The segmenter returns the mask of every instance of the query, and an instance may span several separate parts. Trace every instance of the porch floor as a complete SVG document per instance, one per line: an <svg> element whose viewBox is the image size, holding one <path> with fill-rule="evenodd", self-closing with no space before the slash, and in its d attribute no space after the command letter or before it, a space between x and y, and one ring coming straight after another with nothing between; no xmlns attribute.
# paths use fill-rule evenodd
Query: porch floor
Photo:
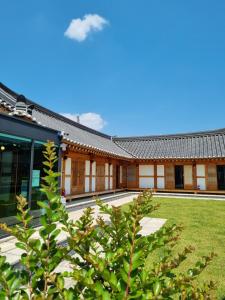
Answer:
<svg viewBox="0 0 225 300"><path fill-rule="evenodd" d="M178 193L195 194L202 194L219 195L225 195L225 190L212 190L214 191L205 190L187 189L157 189L153 188L152 191L156 193L156 192L165 193ZM130 191L142 191L147 190L149 189L139 188L128 188L125 190Z"/></svg>
<svg viewBox="0 0 225 300"><path fill-rule="evenodd" d="M115 189L113 190L102 191L96 192L92 192L80 194L74 194L66 195L66 200L70 201L82 198L91 197L97 197L101 195L108 194L115 194L119 192L123 192L127 190L125 189Z"/></svg>

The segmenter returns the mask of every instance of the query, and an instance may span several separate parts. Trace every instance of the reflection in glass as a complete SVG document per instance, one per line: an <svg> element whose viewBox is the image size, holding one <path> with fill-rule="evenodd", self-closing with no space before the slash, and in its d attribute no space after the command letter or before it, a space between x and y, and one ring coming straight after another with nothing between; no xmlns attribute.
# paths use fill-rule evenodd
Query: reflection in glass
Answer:
<svg viewBox="0 0 225 300"><path fill-rule="evenodd" d="M19 138L15 136L11 136L4 134L0 134L0 218L5 217L16 215L16 195L22 195L27 198L28 194L29 184L30 160L31 144L31 140L27 139Z"/></svg>
<svg viewBox="0 0 225 300"><path fill-rule="evenodd" d="M39 209L39 206L37 205L37 201L46 200L46 197L40 190L42 182L42 177L45 176L44 172L44 168L43 161L45 160L43 155L44 145L43 143L39 142L35 142L34 145L34 158L32 174L32 186L31 205L31 209L34 210Z"/></svg>

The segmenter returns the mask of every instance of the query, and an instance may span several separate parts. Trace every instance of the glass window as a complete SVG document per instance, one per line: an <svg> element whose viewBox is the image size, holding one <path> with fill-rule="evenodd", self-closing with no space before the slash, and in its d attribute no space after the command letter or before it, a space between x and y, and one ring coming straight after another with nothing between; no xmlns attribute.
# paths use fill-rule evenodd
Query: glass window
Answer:
<svg viewBox="0 0 225 300"><path fill-rule="evenodd" d="M39 209L39 206L37 205L37 201L44 200L46 200L46 197L40 190L42 182L42 177L44 177L45 176L43 163L44 159L43 153L44 149L44 143L39 142L35 141L34 146L34 158L33 162L32 179L32 186L31 205L31 209L34 210Z"/></svg>
<svg viewBox="0 0 225 300"><path fill-rule="evenodd" d="M43 163L46 159L44 157L43 152L45 149L45 143L43 142L35 141L34 144L34 151L33 166L31 184L32 182L31 193L31 210L36 210L41 208L37 205L37 201L42 201L47 200L46 195L42 192L40 191L42 183L43 183L43 177L47 175L45 174L44 170L44 166L46 169L47 167L43 165ZM57 162L54 167L54 171L56 172L58 171L58 167Z"/></svg>
<svg viewBox="0 0 225 300"><path fill-rule="evenodd" d="M0 218L16 215L16 205L17 207L16 195L22 194L26 199L28 195L29 185L30 160L31 146L31 140L8 135L4 134L0 134Z"/></svg>

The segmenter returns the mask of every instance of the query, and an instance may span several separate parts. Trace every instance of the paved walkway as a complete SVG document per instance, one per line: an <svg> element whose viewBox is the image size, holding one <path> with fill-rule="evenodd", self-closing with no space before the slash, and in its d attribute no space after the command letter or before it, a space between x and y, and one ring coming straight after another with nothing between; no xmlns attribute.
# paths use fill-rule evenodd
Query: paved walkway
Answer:
<svg viewBox="0 0 225 300"><path fill-rule="evenodd" d="M12 264L16 264L19 262L20 256L24 251L19 249L15 247L16 239L12 237L8 237L0 240L0 250L1 248L0 254L7 257L7 261ZM152 233L156 231L163 226L167 219L163 219L149 218L145 217L142 221L142 227L143 227L141 232L144 236ZM121 195L118 200L118 196L114 197L108 197L103 198L109 205L118 206L128 203L132 201L136 194L132 193L127 193L127 195ZM85 208L80 201L79 203L73 205L73 210L69 212L70 218L75 220L79 219L82 215L84 210L87 205L85 202ZM58 238L58 243L62 242L66 240L67 236L65 232L61 232ZM95 219L99 213L99 208L95 205L91 205L95 201L91 200L89 204L94 208L94 213ZM38 231L34 232L34 237L38 237Z"/></svg>

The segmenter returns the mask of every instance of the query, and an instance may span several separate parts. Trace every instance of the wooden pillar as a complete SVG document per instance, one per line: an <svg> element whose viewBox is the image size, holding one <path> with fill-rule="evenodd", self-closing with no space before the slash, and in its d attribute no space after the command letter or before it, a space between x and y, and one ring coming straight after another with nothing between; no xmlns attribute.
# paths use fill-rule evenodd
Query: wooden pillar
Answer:
<svg viewBox="0 0 225 300"><path fill-rule="evenodd" d="M136 164L136 184L135 188L139 188L139 166L140 165Z"/></svg>
<svg viewBox="0 0 225 300"><path fill-rule="evenodd" d="M90 160L90 170L89 183L89 191L92 192L92 164L93 160Z"/></svg>
<svg viewBox="0 0 225 300"><path fill-rule="evenodd" d="M217 175L217 168L215 163L209 163L208 166L207 185L207 189L213 191L214 191L218 190Z"/></svg>
<svg viewBox="0 0 225 300"><path fill-rule="evenodd" d="M205 186L207 191L208 189L208 184L209 186L208 181L208 164L205 164Z"/></svg>
<svg viewBox="0 0 225 300"><path fill-rule="evenodd" d="M196 164L194 161L193 168L193 189L197 190L197 173L196 168Z"/></svg>
<svg viewBox="0 0 225 300"><path fill-rule="evenodd" d="M154 167L154 189L157 189L157 165L155 162Z"/></svg>
<svg viewBox="0 0 225 300"><path fill-rule="evenodd" d="M61 184L62 189L65 189L65 160L64 156L60 159L62 160L61 165L61 171L62 169L61 173L62 175L61 176L61 181L62 179Z"/></svg>

